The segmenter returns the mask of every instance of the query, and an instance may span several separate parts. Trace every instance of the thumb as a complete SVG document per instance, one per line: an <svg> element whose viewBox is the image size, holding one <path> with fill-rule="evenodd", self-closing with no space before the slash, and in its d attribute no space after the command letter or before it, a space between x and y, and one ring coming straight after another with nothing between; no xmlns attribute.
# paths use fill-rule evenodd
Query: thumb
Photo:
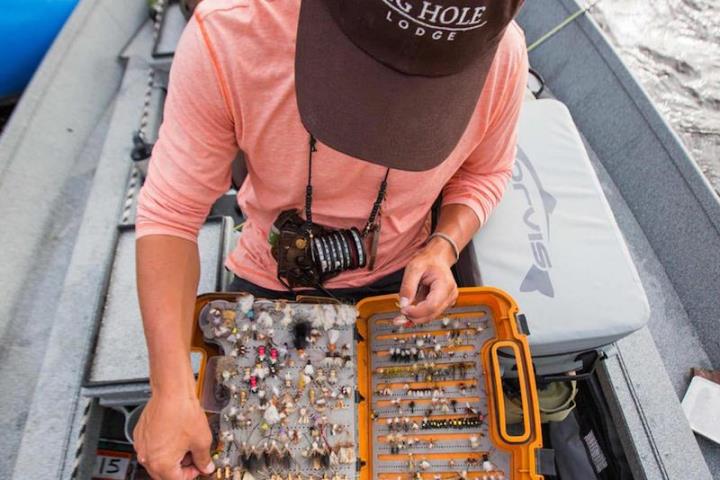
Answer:
<svg viewBox="0 0 720 480"><path fill-rule="evenodd" d="M411 264L405 270L401 286L399 293L400 297L400 305L401 313L405 314L405 309L410 305L415 298L418 290L419 285L423 275L423 271Z"/></svg>
<svg viewBox="0 0 720 480"><path fill-rule="evenodd" d="M192 447L191 452L193 463L202 474L209 475L215 471L215 465L210 456L209 449L210 451L210 446L206 445L202 442L199 442Z"/></svg>
<svg viewBox="0 0 720 480"><path fill-rule="evenodd" d="M191 467L186 467L182 469L183 475L183 480L196 480L199 476L203 476L207 475L205 474L199 470L194 466L189 466Z"/></svg>

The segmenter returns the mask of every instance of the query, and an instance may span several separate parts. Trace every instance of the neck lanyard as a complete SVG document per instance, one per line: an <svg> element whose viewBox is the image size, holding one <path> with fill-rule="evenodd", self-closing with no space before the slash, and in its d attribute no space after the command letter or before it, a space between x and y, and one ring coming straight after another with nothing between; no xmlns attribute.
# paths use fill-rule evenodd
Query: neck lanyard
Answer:
<svg viewBox="0 0 720 480"><path fill-rule="evenodd" d="M390 168L388 168L380 185L377 196L373 205L372 209L365 226L362 231L362 236L367 237L369 233L379 230L378 214L379 214L381 205L385 197L386 193ZM306 187L305 204L306 228L309 233L312 223L312 196L313 192L312 179L312 165L313 153L317 151L316 144L316 140L312 134L310 134L309 143L308 166L308 179Z"/></svg>

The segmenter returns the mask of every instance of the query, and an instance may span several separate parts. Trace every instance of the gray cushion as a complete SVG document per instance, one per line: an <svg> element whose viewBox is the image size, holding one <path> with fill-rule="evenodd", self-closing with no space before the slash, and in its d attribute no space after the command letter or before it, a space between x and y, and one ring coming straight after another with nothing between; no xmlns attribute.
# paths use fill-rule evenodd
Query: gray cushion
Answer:
<svg viewBox="0 0 720 480"><path fill-rule="evenodd" d="M521 114L517 160L504 197L487 223L477 234L470 245L476 255L483 284L502 288L513 296L528 319L533 355L555 355L581 351L603 346L642 327L648 321L649 305L635 268L576 128L566 107L555 99L526 101Z"/></svg>

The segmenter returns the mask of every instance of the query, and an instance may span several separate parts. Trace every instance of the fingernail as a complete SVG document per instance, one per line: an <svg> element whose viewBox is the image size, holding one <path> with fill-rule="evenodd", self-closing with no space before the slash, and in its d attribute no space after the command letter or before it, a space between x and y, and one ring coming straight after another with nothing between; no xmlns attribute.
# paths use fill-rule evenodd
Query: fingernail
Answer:
<svg viewBox="0 0 720 480"><path fill-rule="evenodd" d="M399 305L401 309L406 307L410 304L410 300L408 298L404 297L400 297L399 301Z"/></svg>
<svg viewBox="0 0 720 480"><path fill-rule="evenodd" d="M205 470L208 474L212 474L215 470L215 466L214 462L211 461L208 465Z"/></svg>
<svg viewBox="0 0 720 480"><path fill-rule="evenodd" d="M393 319L393 324L397 326L402 326L406 324L408 320L407 319L404 315L399 315Z"/></svg>

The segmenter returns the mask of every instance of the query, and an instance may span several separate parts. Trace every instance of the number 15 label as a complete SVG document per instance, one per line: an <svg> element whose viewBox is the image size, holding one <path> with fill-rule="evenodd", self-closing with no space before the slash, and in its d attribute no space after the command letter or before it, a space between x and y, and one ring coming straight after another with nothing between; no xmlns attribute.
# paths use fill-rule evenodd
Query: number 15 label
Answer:
<svg viewBox="0 0 720 480"><path fill-rule="evenodd" d="M93 480L125 480L131 459L130 453L99 450L97 454L95 466L92 476Z"/></svg>

